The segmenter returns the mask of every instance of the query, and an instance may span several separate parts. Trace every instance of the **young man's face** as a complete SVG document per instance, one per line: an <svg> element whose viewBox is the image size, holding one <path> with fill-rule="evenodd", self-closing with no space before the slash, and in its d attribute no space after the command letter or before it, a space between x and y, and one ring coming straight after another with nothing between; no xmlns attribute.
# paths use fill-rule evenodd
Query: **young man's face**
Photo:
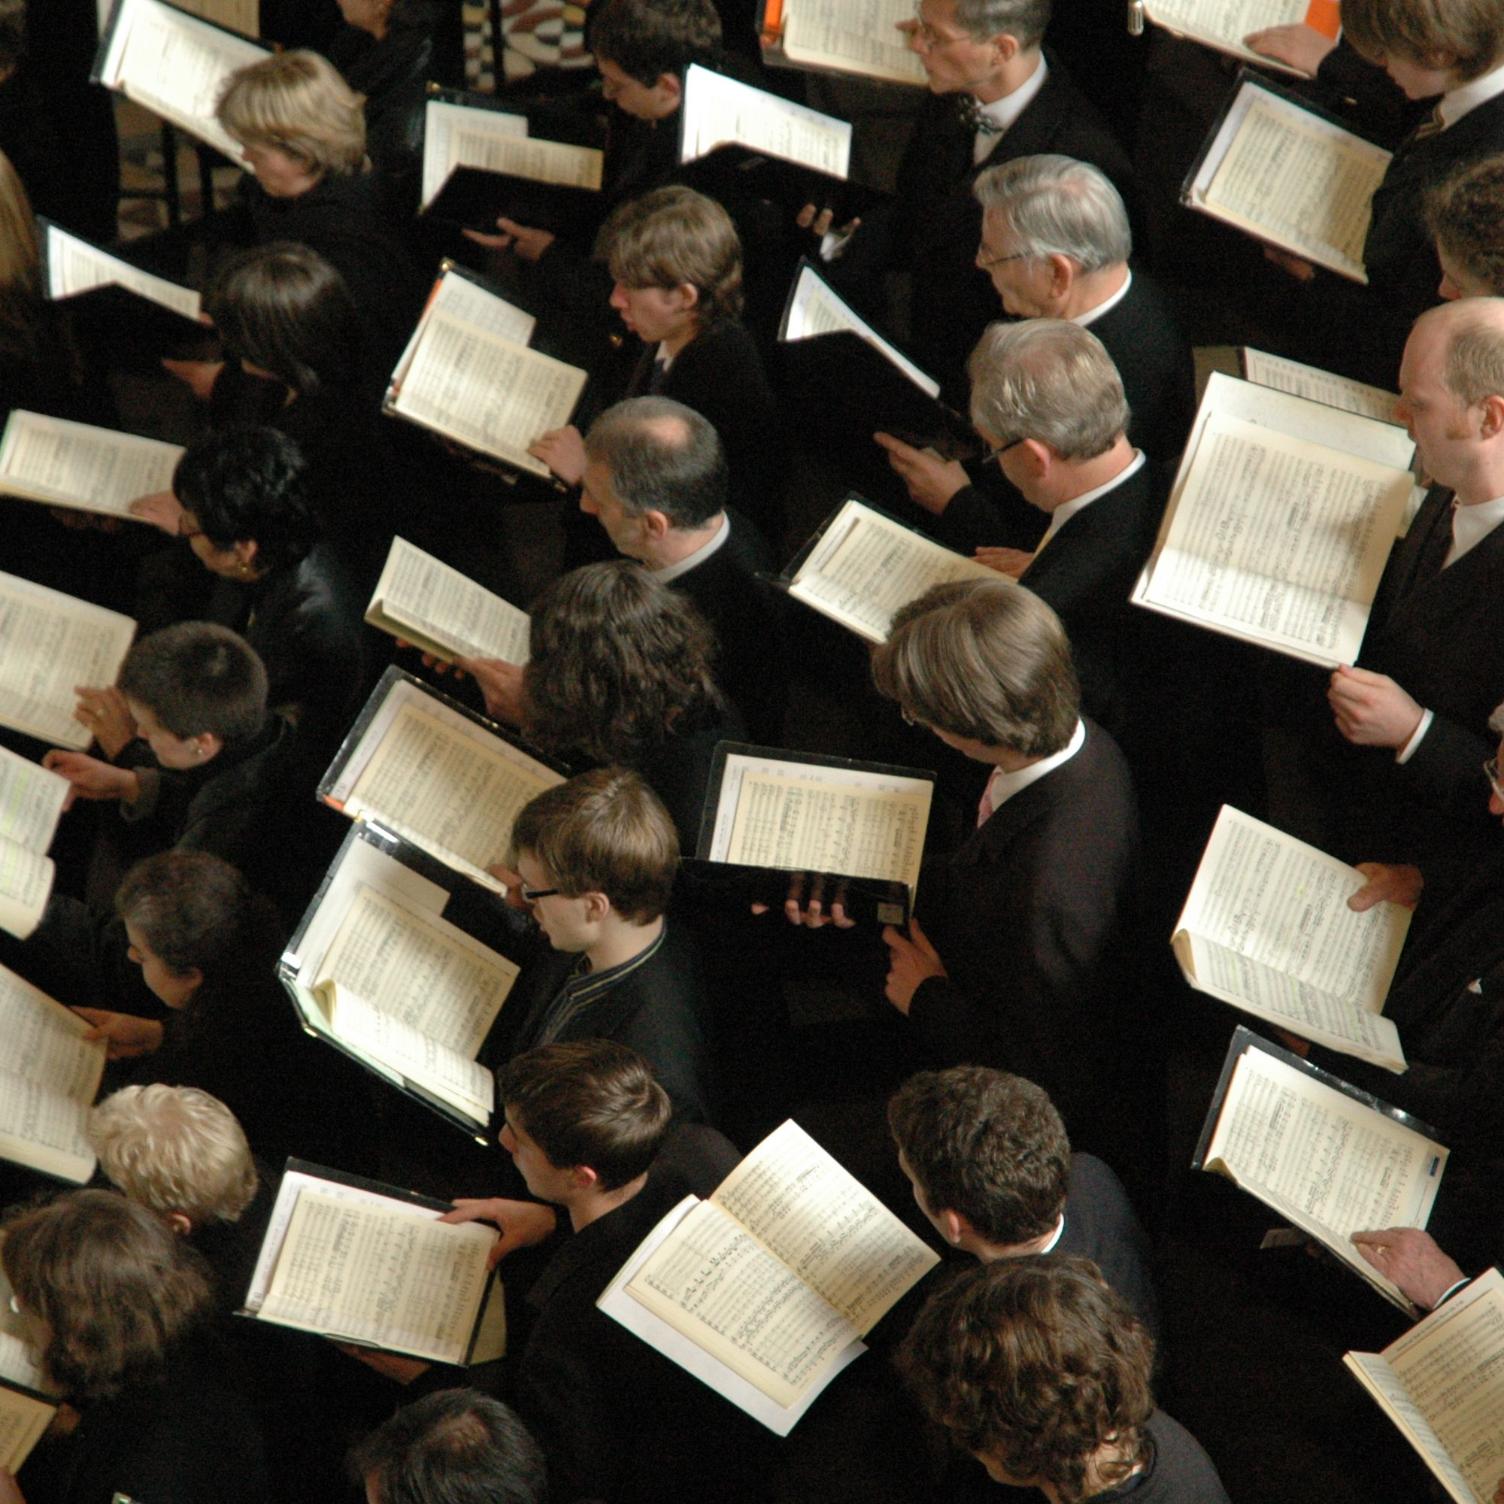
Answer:
<svg viewBox="0 0 1504 1504"><path fill-rule="evenodd" d="M555 1167L542 1149L528 1134L519 1117L509 1109L505 1115L503 1128L499 1137L500 1145L510 1154L530 1193L546 1202L558 1204L567 1196L572 1180L571 1170Z"/></svg>
<svg viewBox="0 0 1504 1504"><path fill-rule="evenodd" d="M629 116L648 121L664 119L676 111L680 102L680 93L676 80L664 74L652 85L645 85L629 75L614 62L597 58L597 68L602 80L602 91L605 98Z"/></svg>
<svg viewBox="0 0 1504 1504"><path fill-rule="evenodd" d="M588 897L572 897L552 891L556 886L552 877L531 852L523 851L518 856L517 869L523 884L523 896L535 920L553 948L562 952L578 954L587 950L597 937L598 928L588 916ZM533 899L527 897L531 891L544 895Z"/></svg>
<svg viewBox="0 0 1504 1504"><path fill-rule="evenodd" d="M1411 101L1436 97L1456 87L1459 82L1455 68L1434 66L1409 58L1391 55L1382 59L1381 65L1390 78Z"/></svg>
<svg viewBox="0 0 1504 1504"><path fill-rule="evenodd" d="M209 754L203 750L200 738L180 738L161 725L152 711L139 702L127 698L126 704L136 722L138 735L147 742L160 765L167 769L183 770L197 766L206 760Z"/></svg>

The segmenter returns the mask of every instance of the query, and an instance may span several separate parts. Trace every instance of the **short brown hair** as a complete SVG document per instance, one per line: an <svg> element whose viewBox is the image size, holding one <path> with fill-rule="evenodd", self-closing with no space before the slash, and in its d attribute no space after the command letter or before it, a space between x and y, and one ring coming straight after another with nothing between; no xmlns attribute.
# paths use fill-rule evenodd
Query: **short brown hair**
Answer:
<svg viewBox="0 0 1504 1504"><path fill-rule="evenodd" d="M1495 0L1342 0L1341 19L1344 37L1355 50L1369 59L1382 61L1391 54L1428 68L1451 68L1463 82L1477 78L1493 69L1504 55L1504 11Z"/></svg>
<svg viewBox="0 0 1504 1504"><path fill-rule="evenodd" d="M935 1215L947 1210L961 1214L987 1242L1006 1245L1029 1241L1053 1230L1066 1200L1072 1153L1064 1123L1046 1092L1030 1081L993 1068L960 1065L944 1071L921 1072L910 1078L888 1102L888 1123L897 1146L919 1186L926 1207Z"/></svg>
<svg viewBox="0 0 1504 1504"><path fill-rule="evenodd" d="M518 1056L498 1072L498 1094L504 1106L556 1169L584 1166L596 1171L603 1190L613 1190L645 1173L660 1148L672 1115L671 1102L646 1061L630 1047L601 1038L541 1045Z"/></svg>
<svg viewBox="0 0 1504 1504"><path fill-rule="evenodd" d="M21 1310L41 1324L46 1334L41 1359L49 1378L72 1399L96 1399L110 1396L131 1384L150 1381L160 1372L171 1348L212 1311L212 1289L203 1263L156 1214L112 1191L98 1189L69 1192L46 1204L12 1214L5 1222L0 1258Z"/></svg>
<svg viewBox="0 0 1504 1504"><path fill-rule="evenodd" d="M1430 194L1426 207L1429 227L1443 253L1496 295L1504 290L1504 153L1471 163L1449 177Z"/></svg>
<svg viewBox="0 0 1504 1504"><path fill-rule="evenodd" d="M587 11L587 43L597 61L608 61L649 89L664 75L681 76L691 62L714 65L721 52L722 28L719 14L710 0L605 0L604 4Z"/></svg>
<svg viewBox="0 0 1504 1504"><path fill-rule="evenodd" d="M695 312L702 329L738 316L742 310L742 246L729 215L719 203L687 187L669 184L623 203L603 225L597 243L597 256L607 261L612 278L628 287L670 289L686 283L699 294Z"/></svg>
<svg viewBox="0 0 1504 1504"><path fill-rule="evenodd" d="M673 822L659 798L638 774L626 768L608 767L580 774L535 796L517 815L512 830L512 856L529 851L548 872L551 883L567 896L577 897L590 892L605 893L617 913L631 923L645 924L659 917L667 908L678 866L679 843Z"/></svg>
<svg viewBox="0 0 1504 1504"><path fill-rule="evenodd" d="M222 127L242 145L270 146L289 154L309 172L348 175L362 170L366 154L364 96L350 89L333 65L314 51L296 50L278 53L236 70L226 81L214 112Z"/></svg>
<svg viewBox="0 0 1504 1504"><path fill-rule="evenodd" d="M873 651L872 668L877 689L916 719L950 734L1033 757L1048 756L1067 747L1079 715L1079 690L1064 629L1052 609L1026 588L1000 576L997 580L970 580L937 585L895 615L888 640Z"/></svg>
<svg viewBox="0 0 1504 1504"><path fill-rule="evenodd" d="M268 680L262 660L242 637L222 625L208 622L179 622L136 641L123 660L117 683L121 694L148 709L167 731L181 740L209 733L228 744L248 740L261 730L267 715Z"/></svg>
<svg viewBox="0 0 1504 1504"><path fill-rule="evenodd" d="M1102 1447L1112 1444L1116 1455L1105 1464L1098 1460L1096 1488L1119 1484L1146 1458L1148 1443L1143 1430L1155 1408L1149 1382L1154 1344L1120 1297L1105 1286L1094 1263L1083 1258L1054 1254L1026 1260L1006 1260L978 1265L934 1291L897 1352L898 1367L924 1412L968 1452L997 1462L1013 1478L1052 1485L1067 1504L1075 1504L1085 1495L1087 1464Z"/></svg>

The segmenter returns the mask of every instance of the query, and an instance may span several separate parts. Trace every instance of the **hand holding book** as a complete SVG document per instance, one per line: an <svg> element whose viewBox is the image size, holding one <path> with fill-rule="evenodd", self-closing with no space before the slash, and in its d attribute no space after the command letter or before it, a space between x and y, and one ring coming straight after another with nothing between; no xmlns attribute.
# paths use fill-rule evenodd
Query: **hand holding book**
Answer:
<svg viewBox="0 0 1504 1504"><path fill-rule="evenodd" d="M1424 1310L1434 1309L1446 1293L1465 1280L1464 1272L1436 1243L1429 1233L1416 1228L1398 1227L1371 1231L1359 1231L1352 1234L1352 1241L1362 1256L1409 1299Z"/></svg>
<svg viewBox="0 0 1504 1504"><path fill-rule="evenodd" d="M1284 65L1309 78L1316 77L1320 65L1337 44L1336 38L1304 23L1274 26L1254 31L1243 38L1244 45L1252 51Z"/></svg>

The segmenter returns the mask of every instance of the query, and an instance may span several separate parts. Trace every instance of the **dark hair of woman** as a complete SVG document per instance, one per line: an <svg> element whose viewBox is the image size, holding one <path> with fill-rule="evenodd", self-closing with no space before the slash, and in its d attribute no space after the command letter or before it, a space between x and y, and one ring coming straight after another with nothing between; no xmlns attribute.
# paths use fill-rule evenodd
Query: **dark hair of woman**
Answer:
<svg viewBox="0 0 1504 1504"><path fill-rule="evenodd" d="M40 1335L41 1361L50 1379L72 1400L105 1399L136 1383L151 1382L161 1373L170 1351L213 1312L210 1278L199 1257L156 1214L110 1190L79 1190L8 1217L0 1257L20 1311L34 1322Z"/></svg>
<svg viewBox="0 0 1504 1504"><path fill-rule="evenodd" d="M342 276L329 262L305 246L282 240L239 253L222 268L204 304L230 353L270 374L301 396L314 396L329 388L351 387L358 380L363 342L358 314Z"/></svg>
<svg viewBox="0 0 1504 1504"><path fill-rule="evenodd" d="M524 673L528 734L547 750L580 755L598 763L633 763L641 753L678 733L694 731L716 720L726 705L711 673L716 644L709 626L689 599L659 583L634 561L621 560L589 565L571 572L547 588L533 606L529 661Z"/></svg>
<svg viewBox="0 0 1504 1504"><path fill-rule="evenodd" d="M297 442L274 429L258 427L213 431L187 449L180 460L173 477L173 490L215 549L229 551L238 543L255 541L257 572L265 573L295 565L307 555L321 533L307 496L307 465Z"/></svg>

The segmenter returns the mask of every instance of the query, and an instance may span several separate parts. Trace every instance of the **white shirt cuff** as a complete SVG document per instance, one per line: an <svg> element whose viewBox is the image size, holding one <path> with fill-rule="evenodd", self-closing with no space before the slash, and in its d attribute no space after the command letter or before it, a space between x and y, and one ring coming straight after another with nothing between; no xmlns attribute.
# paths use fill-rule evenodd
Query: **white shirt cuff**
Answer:
<svg viewBox="0 0 1504 1504"><path fill-rule="evenodd" d="M1434 712L1426 708L1423 713L1420 721L1408 741L1397 751L1395 760L1399 764L1407 763L1429 731L1434 721Z"/></svg>

